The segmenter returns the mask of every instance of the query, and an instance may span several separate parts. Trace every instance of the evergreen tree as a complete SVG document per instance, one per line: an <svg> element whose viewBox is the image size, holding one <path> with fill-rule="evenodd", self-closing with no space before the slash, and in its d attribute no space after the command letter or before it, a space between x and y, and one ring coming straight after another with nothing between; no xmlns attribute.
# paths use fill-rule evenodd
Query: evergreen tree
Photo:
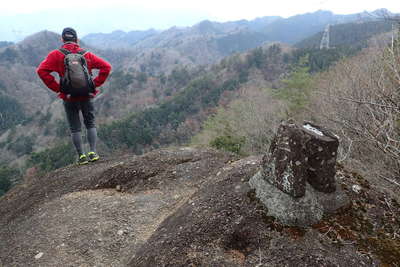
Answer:
<svg viewBox="0 0 400 267"><path fill-rule="evenodd" d="M0 196L1 196L5 193L11 188L12 184L12 182L10 182L19 176L19 172L17 169L11 168L7 166L0 166Z"/></svg>
<svg viewBox="0 0 400 267"><path fill-rule="evenodd" d="M290 116L294 114L303 109L306 105L309 99L310 89L312 81L311 76L309 72L309 67L308 54L299 60L299 63L293 66L293 70L290 74L288 78L283 80L284 87L278 90L276 94L277 97L284 100L288 103L288 115Z"/></svg>

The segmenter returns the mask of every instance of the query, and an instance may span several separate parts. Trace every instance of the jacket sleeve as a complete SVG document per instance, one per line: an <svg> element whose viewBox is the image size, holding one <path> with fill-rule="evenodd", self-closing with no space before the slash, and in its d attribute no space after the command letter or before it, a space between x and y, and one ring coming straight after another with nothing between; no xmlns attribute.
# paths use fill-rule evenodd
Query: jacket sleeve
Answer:
<svg viewBox="0 0 400 267"><path fill-rule="evenodd" d="M111 65L106 61L99 57L91 53L91 59L92 69L99 69L99 71L98 75L93 81L96 87L98 87L102 85L105 81L110 73L111 69Z"/></svg>
<svg viewBox="0 0 400 267"><path fill-rule="evenodd" d="M51 73L56 71L58 62L57 59L56 51L51 51L48 55L40 64L37 69L37 73L38 75L48 88L49 88L53 91L58 93L60 90L60 86L59 84Z"/></svg>

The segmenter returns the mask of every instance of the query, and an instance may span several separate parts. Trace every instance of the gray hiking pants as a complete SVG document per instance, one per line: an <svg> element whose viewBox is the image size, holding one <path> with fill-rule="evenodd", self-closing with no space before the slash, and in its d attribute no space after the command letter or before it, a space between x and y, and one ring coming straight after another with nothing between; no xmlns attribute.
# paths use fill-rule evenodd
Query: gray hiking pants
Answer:
<svg viewBox="0 0 400 267"><path fill-rule="evenodd" d="M83 117L84 124L87 129L95 128L95 118L93 101L91 98L90 100L77 102L63 101L63 103L66 114L70 129L71 133L81 132L81 125L80 112L82 113Z"/></svg>

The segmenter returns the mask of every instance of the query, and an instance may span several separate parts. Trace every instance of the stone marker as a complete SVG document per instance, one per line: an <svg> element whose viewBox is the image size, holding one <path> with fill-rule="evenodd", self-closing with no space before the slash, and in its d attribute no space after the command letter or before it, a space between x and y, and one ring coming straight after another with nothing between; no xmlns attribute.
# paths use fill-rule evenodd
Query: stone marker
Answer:
<svg viewBox="0 0 400 267"><path fill-rule="evenodd" d="M304 155L308 158L307 163L308 167L307 172L307 182L317 190L321 192L330 193L336 191L335 178L336 169L335 171L338 146L339 146L339 141L337 137L328 131L320 127L308 122L303 125L302 129L304 133Z"/></svg>
<svg viewBox="0 0 400 267"><path fill-rule="evenodd" d="M256 190L256 195L267 208L270 215L274 216L283 223L288 225L303 226L311 225L321 220L324 214L333 212L349 203L348 197L336 184L335 177L336 173L335 168L337 152L339 141L335 135L317 125L307 122L301 127L295 125L292 121L282 122L272 142L269 150L263 158L261 170L249 180L250 186Z"/></svg>
<svg viewBox="0 0 400 267"><path fill-rule="evenodd" d="M303 138L303 130L292 122L282 122L272 142L269 151L263 158L262 164L263 166L263 178L284 192L294 197L302 197L305 193L305 184L307 172L303 150L302 142Z"/></svg>

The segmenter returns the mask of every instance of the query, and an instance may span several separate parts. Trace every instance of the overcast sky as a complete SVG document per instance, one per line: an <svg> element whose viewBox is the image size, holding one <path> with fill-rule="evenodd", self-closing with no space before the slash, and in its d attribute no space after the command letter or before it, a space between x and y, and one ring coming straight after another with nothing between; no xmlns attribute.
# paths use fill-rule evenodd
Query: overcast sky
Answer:
<svg viewBox="0 0 400 267"><path fill-rule="evenodd" d="M72 6L85 8L114 7L124 7L157 10L163 9L166 13L169 10L184 10L197 11L210 17L221 21L243 19L250 19L261 16L269 16L273 15L286 17L301 13L310 12L321 9L330 10L338 14L346 14L364 11L364 10L371 11L380 8L386 8L394 12L400 12L400 2L397 0L382 0L378 1L374 0L355 1L347 0L303 0L299 1L291 0L244 0L240 1L224 0L199 0L195 1L187 0L105 0L86 1L78 0L59 1L48 0L12 0L8 1L2 1L0 8L2 14L8 13L9 14L30 13L52 9L61 9L67 6Z"/></svg>
<svg viewBox="0 0 400 267"><path fill-rule="evenodd" d="M109 32L117 29L128 30L142 30L151 28L164 29L174 26L190 26L205 19L222 22L231 20L250 19L265 16L279 16L286 17L318 10L329 10L337 14L348 14L375 10L379 8L385 8L393 12L400 13L400 0L382 0L378 1L366 0L362 1L340 0L303 0L299 1L291 0L243 0L239 1L231 0L144 0L97 0L93 1L71 0L64 1L50 0L8 0L2 2L0 6L0 40L11 39L10 35L16 38L46 29L57 32L61 31L66 24L81 28L81 33L86 34L90 32Z"/></svg>

